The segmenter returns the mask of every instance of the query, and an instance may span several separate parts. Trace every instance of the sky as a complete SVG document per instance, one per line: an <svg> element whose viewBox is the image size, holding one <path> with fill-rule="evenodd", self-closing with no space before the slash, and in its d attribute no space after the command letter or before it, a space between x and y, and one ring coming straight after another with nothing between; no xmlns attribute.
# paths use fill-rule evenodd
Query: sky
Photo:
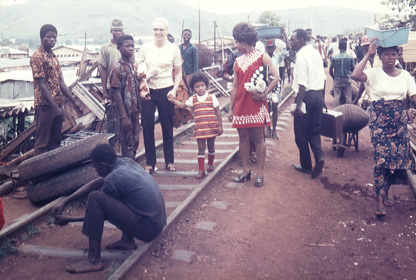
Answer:
<svg viewBox="0 0 416 280"><path fill-rule="evenodd" d="M180 0L194 7L198 8L198 1L200 5L200 9L218 14L244 13L247 12L261 12L269 10L290 9L317 6L328 6L344 8L352 8L361 10L378 12L383 13L389 10L385 6L381 4L381 0L291 0L293 1L287 0Z"/></svg>

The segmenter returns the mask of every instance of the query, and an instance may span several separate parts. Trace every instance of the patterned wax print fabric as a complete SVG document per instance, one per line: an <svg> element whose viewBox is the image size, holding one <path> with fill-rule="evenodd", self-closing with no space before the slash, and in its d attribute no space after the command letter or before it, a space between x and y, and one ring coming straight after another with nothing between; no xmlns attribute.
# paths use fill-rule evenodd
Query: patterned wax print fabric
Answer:
<svg viewBox="0 0 416 280"><path fill-rule="evenodd" d="M281 99L281 87L280 83L277 83L276 87L267 95L267 101L273 103L280 103ZM271 74L270 70L267 71L268 75L268 79L269 83L276 78ZM267 67L268 69L268 66Z"/></svg>
<svg viewBox="0 0 416 280"><path fill-rule="evenodd" d="M62 76L62 74L58 59L55 54L51 51L50 53L46 52L42 46L40 46L31 57L30 62L31 67L34 80L34 106L47 105L51 105L43 96L40 90L39 85L37 78L44 78L49 91L54 101L57 105L60 105L60 83Z"/></svg>
<svg viewBox="0 0 416 280"><path fill-rule="evenodd" d="M5 220L3 210L3 204L0 196L0 230L1 230L5 223Z"/></svg>
<svg viewBox="0 0 416 280"><path fill-rule="evenodd" d="M193 116L190 109L188 108L182 109L175 106L174 110L173 121L173 125L176 129L182 125L186 124L189 120L193 119ZM179 102L185 103L186 101L189 97L188 90L185 84L184 79L187 79L185 75L181 81L176 94L176 100L181 101ZM175 75L175 70L173 70L173 78Z"/></svg>
<svg viewBox="0 0 416 280"><path fill-rule="evenodd" d="M384 180L384 176L388 170L409 169L415 169L415 162L413 157L410 153L410 148L409 139L407 133L407 115L403 108L403 102L398 100L392 100L386 101L382 99L374 102L369 110L370 114L369 126L371 135L371 142L374 148L374 154L373 156L375 165L374 169L375 185L377 194L383 194Z"/></svg>
<svg viewBox="0 0 416 280"><path fill-rule="evenodd" d="M263 54L257 50L244 54L236 59L235 66L235 72L237 76L237 82L238 82L235 102L234 106L233 123L233 128L242 128L261 127L265 125L270 126L270 117L268 112L267 101L259 100L254 100L251 92L247 91L244 84L252 82L253 75L263 66Z"/></svg>
<svg viewBox="0 0 416 280"><path fill-rule="evenodd" d="M195 114L194 135L194 139L205 139L214 137L218 136L218 123L213 103L213 98L211 94L208 94L207 98L203 101L198 101L197 94L192 97L194 116Z"/></svg>
<svg viewBox="0 0 416 280"><path fill-rule="evenodd" d="M122 118L120 110L118 107L113 95L111 96L116 122L116 133L121 146L123 157L135 158L134 157L139 144L140 127L139 118L140 113L139 102L140 94L139 83L133 63L125 61L121 59L114 67L110 75L111 85L112 89L121 88L121 96L127 115L131 121L133 127L128 131L124 131L122 128Z"/></svg>

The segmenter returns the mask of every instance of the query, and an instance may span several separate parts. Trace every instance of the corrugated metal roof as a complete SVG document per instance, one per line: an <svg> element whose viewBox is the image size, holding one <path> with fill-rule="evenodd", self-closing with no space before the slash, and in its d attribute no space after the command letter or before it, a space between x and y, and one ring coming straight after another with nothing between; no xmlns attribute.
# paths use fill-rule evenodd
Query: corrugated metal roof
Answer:
<svg viewBox="0 0 416 280"><path fill-rule="evenodd" d="M6 54L20 54L25 55L28 53L17 49L16 49L8 47L1 47L0 49L1 53Z"/></svg>
<svg viewBox="0 0 416 280"><path fill-rule="evenodd" d="M16 115L20 113L27 113L33 110L34 110L34 103L33 98L29 99L17 99L13 100L9 99L0 99L0 118L10 117Z"/></svg>
<svg viewBox="0 0 416 280"><path fill-rule="evenodd" d="M0 69L3 68L19 67L30 66L30 58L13 59L1 58L0 61Z"/></svg>

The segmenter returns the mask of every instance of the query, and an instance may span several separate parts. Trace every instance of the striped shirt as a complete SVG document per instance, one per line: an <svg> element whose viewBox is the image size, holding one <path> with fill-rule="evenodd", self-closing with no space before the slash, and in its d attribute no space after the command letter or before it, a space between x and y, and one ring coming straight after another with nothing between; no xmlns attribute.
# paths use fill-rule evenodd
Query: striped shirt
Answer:
<svg viewBox="0 0 416 280"><path fill-rule="evenodd" d="M193 105L192 107L194 112L195 117L194 132L194 139L204 139L213 137L218 136L218 121L215 112L215 105L213 101L214 97L216 99L214 95L208 94L207 98L203 101L199 101L197 95L191 97Z"/></svg>

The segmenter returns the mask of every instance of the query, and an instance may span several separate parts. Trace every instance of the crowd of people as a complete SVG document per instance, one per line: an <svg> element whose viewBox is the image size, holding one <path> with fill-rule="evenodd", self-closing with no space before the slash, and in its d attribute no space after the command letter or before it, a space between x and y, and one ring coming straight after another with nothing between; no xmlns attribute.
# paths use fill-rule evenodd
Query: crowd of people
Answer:
<svg viewBox="0 0 416 280"><path fill-rule="evenodd" d="M194 137L197 141L198 179L204 178L207 172L214 172L215 138L223 133L223 124L218 100L215 95L208 93L209 81L207 76L198 71L198 50L190 41L193 33L188 28L182 31L183 45L173 45L174 37L168 33L169 25L165 18L156 18L152 26L154 40L142 46L135 60L133 36L124 34L122 21L113 19L110 29L113 38L102 47L98 60L104 96L108 98L108 129L116 134L123 158L118 158L112 145L100 145L91 153L92 164L101 177L84 186L53 209L57 223L64 224L74 220L84 220L83 232L89 239L89 251L87 260L73 266L68 270L75 273L102 270L100 250L104 220L108 220L122 231L122 239L106 247L112 249L135 249L134 238L147 242L157 237L166 225L165 204L159 187L151 175L156 170L155 127L155 111L157 107L163 135L163 150L166 170L175 172L173 131L175 116L180 112L180 118L188 119L191 111L195 117ZM407 169L415 169L414 159L410 154L409 140L406 132L407 116L403 104L408 95L416 103L416 85L409 73L397 66L398 47L378 48L374 40L363 36L356 47L350 38L330 39L318 36L314 39L310 30L296 29L289 37L283 28L281 38L269 40L261 48L256 29L249 23L243 22L234 26L233 33L237 50L231 54L218 75L232 83L228 120L238 132L242 172L234 181L238 183L250 181L252 176L249 163L253 150L256 154L257 168L253 186L262 187L266 181L263 171L266 157L265 137L276 139L277 105L280 101L280 91L285 82L285 74L297 96L292 107L295 141L299 151L299 164L294 165L295 170L316 178L323 172L325 161L319 131L322 124L326 78L325 68L329 66L329 73L334 81L334 105L358 102L364 92L371 101L369 123L374 154L374 176L377 199L377 216L385 216L385 207L394 204L388 193L393 176ZM52 50L56 42L57 29L48 23L40 29L41 45L31 59L34 81L37 135L36 133L35 155L54 149L60 145L63 118L60 99L61 92L76 106L80 106L66 87L58 61ZM86 217L67 217L60 214L67 203L88 193ZM143 169L134 161L139 142L140 124L143 129L146 163ZM208 146L208 163L205 169L205 151ZM314 155L314 164L310 152Z"/></svg>

